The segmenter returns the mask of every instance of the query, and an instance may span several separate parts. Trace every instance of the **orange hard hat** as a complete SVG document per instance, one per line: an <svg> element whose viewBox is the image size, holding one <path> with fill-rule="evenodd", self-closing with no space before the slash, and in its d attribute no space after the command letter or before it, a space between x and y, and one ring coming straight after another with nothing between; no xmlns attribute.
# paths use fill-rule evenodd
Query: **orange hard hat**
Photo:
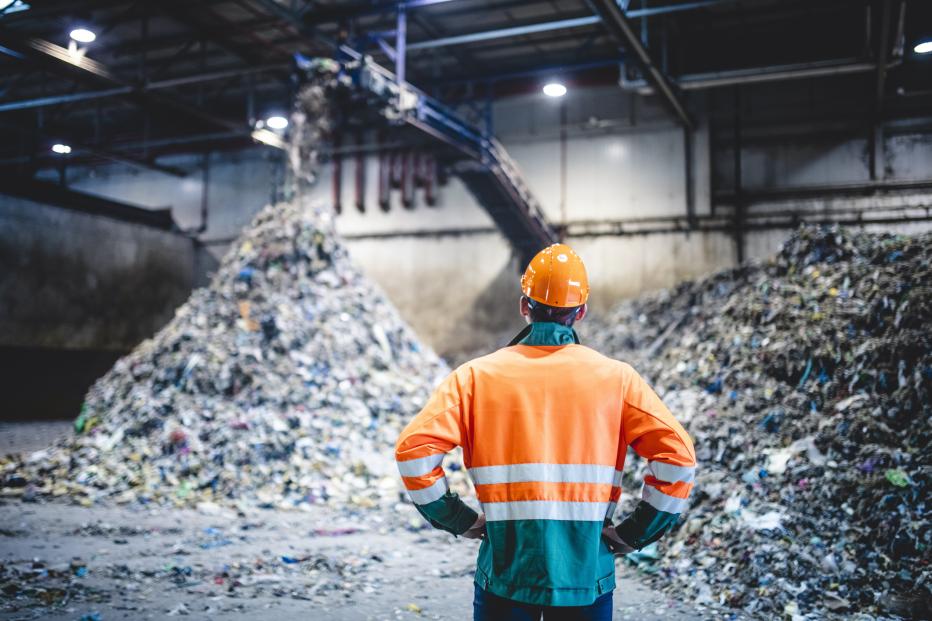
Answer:
<svg viewBox="0 0 932 621"><path fill-rule="evenodd" d="M586 303L589 293L589 284L585 266L581 258L566 244L553 244L539 252L529 264L521 280L522 293L530 299L550 306L566 308L581 306Z"/></svg>

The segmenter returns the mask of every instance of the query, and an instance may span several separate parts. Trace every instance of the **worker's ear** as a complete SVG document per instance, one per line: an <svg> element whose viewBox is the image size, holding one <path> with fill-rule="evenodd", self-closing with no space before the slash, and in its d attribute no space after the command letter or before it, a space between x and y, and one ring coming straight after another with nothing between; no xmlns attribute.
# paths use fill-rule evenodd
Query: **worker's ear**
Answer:
<svg viewBox="0 0 932 621"><path fill-rule="evenodd" d="M526 296L521 296L519 303L519 311L522 316L527 320L529 320L530 312L529 301Z"/></svg>
<svg viewBox="0 0 932 621"><path fill-rule="evenodd" d="M583 304L576 312L575 317L576 322L583 320L587 314L588 308L587 304Z"/></svg>

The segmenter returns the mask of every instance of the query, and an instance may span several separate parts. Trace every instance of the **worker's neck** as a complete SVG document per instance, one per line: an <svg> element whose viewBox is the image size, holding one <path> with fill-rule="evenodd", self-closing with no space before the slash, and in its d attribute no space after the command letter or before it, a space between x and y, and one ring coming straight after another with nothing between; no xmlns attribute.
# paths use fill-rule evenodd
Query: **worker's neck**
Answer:
<svg viewBox="0 0 932 621"><path fill-rule="evenodd" d="M554 322L534 322L529 325L529 331L520 341L521 344L534 346L558 346L579 343L578 339L572 327Z"/></svg>

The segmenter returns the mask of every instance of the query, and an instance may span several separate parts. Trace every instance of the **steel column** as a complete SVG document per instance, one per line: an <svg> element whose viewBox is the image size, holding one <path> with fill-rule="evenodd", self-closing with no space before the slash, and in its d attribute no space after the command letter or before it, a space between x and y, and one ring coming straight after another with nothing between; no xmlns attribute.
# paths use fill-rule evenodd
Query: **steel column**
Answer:
<svg viewBox="0 0 932 621"><path fill-rule="evenodd" d="M690 229L695 229L697 224L695 209L695 181L694 176L695 162L694 153L695 143L694 136L695 130L683 127L684 141L685 189L685 196L687 219Z"/></svg>
<svg viewBox="0 0 932 621"><path fill-rule="evenodd" d="M744 229L744 213L745 207L742 195L742 158L740 109L741 103L739 86L734 88L734 119L733 123L734 141L733 145L734 167L734 178L733 231L736 250L736 260L738 264L743 263L745 256Z"/></svg>
<svg viewBox="0 0 932 621"><path fill-rule="evenodd" d="M889 43L891 12L891 0L882 0L880 34L876 58L875 90L868 138L869 152L869 171L871 180L875 181L883 175L884 164L883 160L884 150L881 119L887 71L887 59Z"/></svg>

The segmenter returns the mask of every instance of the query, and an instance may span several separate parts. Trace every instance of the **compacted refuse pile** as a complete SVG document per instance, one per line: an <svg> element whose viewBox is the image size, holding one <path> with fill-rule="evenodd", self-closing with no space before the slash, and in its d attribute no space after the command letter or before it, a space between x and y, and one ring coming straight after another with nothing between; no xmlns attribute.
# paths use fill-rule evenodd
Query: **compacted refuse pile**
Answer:
<svg viewBox="0 0 932 621"><path fill-rule="evenodd" d="M447 367L432 351L422 345L379 290L354 267L332 229L330 216L294 202L265 207L233 245L209 286L195 291L166 327L122 359L90 389L76 425L76 435L48 449L0 462L0 481L6 494L22 494L26 499L67 496L87 505L100 501L196 505L200 503L245 503L261 507L292 507L329 501L340 506L368 507L400 500L392 446L403 423L418 411Z"/></svg>
<svg viewBox="0 0 932 621"><path fill-rule="evenodd" d="M932 384L932 235L914 236L842 232L836 228L800 228L768 263L753 263L619 306L592 331L597 348L631 362L651 381L695 439L699 467L692 505L675 531L662 540L658 559L650 564L650 554L633 557L669 587L698 600L720 603L768 618L850 618L855 614L928 618L932 591L930 508Z"/></svg>

